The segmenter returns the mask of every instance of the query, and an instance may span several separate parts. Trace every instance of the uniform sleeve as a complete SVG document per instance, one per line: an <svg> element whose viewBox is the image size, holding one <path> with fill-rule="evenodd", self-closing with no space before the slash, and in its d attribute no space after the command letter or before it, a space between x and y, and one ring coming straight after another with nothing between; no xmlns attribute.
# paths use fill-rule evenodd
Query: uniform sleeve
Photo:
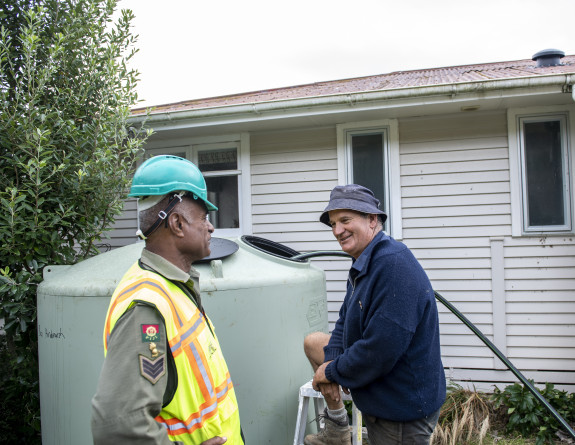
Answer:
<svg viewBox="0 0 575 445"><path fill-rule="evenodd" d="M119 319L110 335L108 349L99 380L96 393L92 401L92 432L95 445L108 444L137 445L172 445L179 442L171 442L164 427L154 419L162 410L162 402L168 379L168 362L165 326L163 320L155 308L143 305L136 305ZM145 334L152 334L157 328L159 333L158 337Z"/></svg>

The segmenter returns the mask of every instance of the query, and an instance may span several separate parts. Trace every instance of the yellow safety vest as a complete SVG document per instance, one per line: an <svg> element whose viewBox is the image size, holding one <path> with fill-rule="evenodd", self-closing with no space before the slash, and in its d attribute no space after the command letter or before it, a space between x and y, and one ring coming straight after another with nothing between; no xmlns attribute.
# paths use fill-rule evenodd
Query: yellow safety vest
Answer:
<svg viewBox="0 0 575 445"><path fill-rule="evenodd" d="M113 294L108 311L104 332L104 348L107 353L108 340L116 322L125 312L139 301L151 304L157 308L165 320L167 336L178 374L178 386L173 398L155 419L167 428L170 440L192 445L200 443L215 436L227 436L229 445L243 445L241 433L238 405L232 381L217 338L206 324L206 320L194 303L180 288L160 275L143 269L136 262L124 276Z"/></svg>

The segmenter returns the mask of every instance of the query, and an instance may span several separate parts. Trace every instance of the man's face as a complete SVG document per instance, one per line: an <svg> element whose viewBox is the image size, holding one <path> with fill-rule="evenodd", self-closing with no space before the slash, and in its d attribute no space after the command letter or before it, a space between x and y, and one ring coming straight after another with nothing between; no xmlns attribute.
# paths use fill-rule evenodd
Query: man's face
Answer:
<svg viewBox="0 0 575 445"><path fill-rule="evenodd" d="M333 210L329 212L329 219L333 234L338 241L343 251L357 259L376 234L377 219L377 215L367 215L350 210Z"/></svg>
<svg viewBox="0 0 575 445"><path fill-rule="evenodd" d="M214 231L213 225L209 222L207 211L203 205L190 199L184 199L180 205L179 213L183 216L183 221L182 229L184 233L182 252L191 258L192 262L202 259L210 254L210 243L211 235Z"/></svg>

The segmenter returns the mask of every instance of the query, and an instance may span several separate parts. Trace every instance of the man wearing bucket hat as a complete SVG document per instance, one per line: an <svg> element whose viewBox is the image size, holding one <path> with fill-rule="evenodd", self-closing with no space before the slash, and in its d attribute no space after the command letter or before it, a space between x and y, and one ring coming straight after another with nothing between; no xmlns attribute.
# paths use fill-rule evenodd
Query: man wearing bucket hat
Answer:
<svg viewBox="0 0 575 445"><path fill-rule="evenodd" d="M146 242L140 259L126 273L116 288L110 303L104 329L104 348L106 356L92 405L92 433L95 444L146 444L243 445L237 401L232 381L212 324L203 309L199 289L199 274L192 267L192 263L210 255L210 239L214 229L208 218L208 211L218 210L207 198L206 184L202 174L192 162L170 155L153 157L144 162L135 173L129 196L138 197L140 229L137 234Z"/></svg>
<svg viewBox="0 0 575 445"><path fill-rule="evenodd" d="M446 384L440 352L438 315L433 289L424 271L409 249L383 232L383 225L387 217L371 190L359 185L336 186L332 191L329 202L319 220L330 227L342 250L352 256L352 264L347 283L347 292L332 334L314 333L306 337L303 348L315 372L312 384L315 389L321 391L328 406L324 414L325 426L318 434L305 436L305 445L334 444L351 444L347 417L341 397L340 385L346 392L350 391L354 402L363 415L371 445L408 444L428 444L445 398Z"/></svg>

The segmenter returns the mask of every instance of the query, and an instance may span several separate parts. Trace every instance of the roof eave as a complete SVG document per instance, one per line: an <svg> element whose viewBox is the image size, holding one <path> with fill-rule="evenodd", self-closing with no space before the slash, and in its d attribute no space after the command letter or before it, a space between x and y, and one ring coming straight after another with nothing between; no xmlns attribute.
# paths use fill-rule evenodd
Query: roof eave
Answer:
<svg viewBox="0 0 575 445"><path fill-rule="evenodd" d="M289 117L311 115L328 112L337 113L339 107L348 112L350 107L361 109L376 108L384 108L388 106L417 106L429 103L430 99L436 102L448 102L467 95L478 94L485 95L489 94L526 95L526 91L540 89L546 87L572 87L575 82L575 73L568 73L467 82L358 92L287 99L194 109L162 112L144 115L135 115L130 119L136 123L145 120L147 125L153 127L160 127L164 130L184 126L204 125L208 122L213 125L235 122L246 122L267 119L279 119Z"/></svg>

